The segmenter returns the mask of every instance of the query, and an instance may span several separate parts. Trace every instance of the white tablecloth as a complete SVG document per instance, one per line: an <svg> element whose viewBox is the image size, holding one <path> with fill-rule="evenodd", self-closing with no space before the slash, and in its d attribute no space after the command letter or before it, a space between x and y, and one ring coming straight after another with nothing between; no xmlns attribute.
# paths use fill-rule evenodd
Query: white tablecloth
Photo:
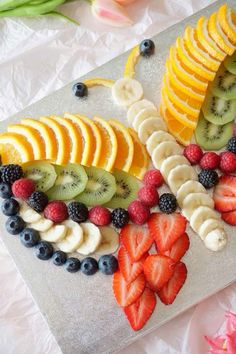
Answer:
<svg viewBox="0 0 236 354"><path fill-rule="evenodd" d="M80 21L81 26L77 27L55 18L48 17L39 19L0 19L0 120L6 119L11 115L82 75L125 51L143 39L148 38L206 6L214 2L210 0L139 0L136 4L129 6L128 10L136 24L130 28L120 29L105 26L95 21L90 12L89 6L85 2L72 3L62 7L63 11ZM3 244L0 241L0 354L60 354L60 350L37 306L33 301L30 293ZM189 354L202 354L207 353L207 347L202 334L213 334L221 328L224 318L224 310L228 309L236 312L236 283L226 289L206 300L156 331L142 338L128 348L122 351L123 354L137 353L158 354L176 353Z"/></svg>

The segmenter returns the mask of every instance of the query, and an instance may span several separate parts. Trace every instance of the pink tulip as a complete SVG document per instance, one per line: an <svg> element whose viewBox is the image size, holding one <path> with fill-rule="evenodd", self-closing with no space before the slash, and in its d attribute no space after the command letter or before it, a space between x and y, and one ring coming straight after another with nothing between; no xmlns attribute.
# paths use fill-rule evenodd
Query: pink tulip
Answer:
<svg viewBox="0 0 236 354"><path fill-rule="evenodd" d="M132 23L131 19L128 16L124 8L113 0L93 0L92 3L92 12L94 16L102 22L116 27L123 27L130 26Z"/></svg>
<svg viewBox="0 0 236 354"><path fill-rule="evenodd" d="M122 5L127 5L132 3L136 1L137 0L114 0L117 2Z"/></svg>

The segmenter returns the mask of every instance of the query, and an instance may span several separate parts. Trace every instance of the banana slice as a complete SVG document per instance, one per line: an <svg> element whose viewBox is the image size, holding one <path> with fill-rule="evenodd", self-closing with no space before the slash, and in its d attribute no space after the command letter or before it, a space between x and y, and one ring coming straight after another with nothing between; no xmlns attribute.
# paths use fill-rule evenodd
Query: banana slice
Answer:
<svg viewBox="0 0 236 354"><path fill-rule="evenodd" d="M189 220L191 217L194 211L200 206L206 206L212 209L214 208L214 202L212 198L206 193L189 193L191 194L187 195L183 201L182 214Z"/></svg>
<svg viewBox="0 0 236 354"><path fill-rule="evenodd" d="M106 226L99 228L101 233L102 237L101 243L96 251L96 254L101 255L106 255L115 253L119 246L119 235L113 228Z"/></svg>
<svg viewBox="0 0 236 354"><path fill-rule="evenodd" d="M83 255L88 255L94 253L98 248L101 242L102 238L101 233L98 227L91 223L82 223L81 226L83 231L84 239L83 243L81 244L79 248L77 248L77 252Z"/></svg>
<svg viewBox="0 0 236 354"><path fill-rule="evenodd" d="M67 229L67 231L64 239L56 244L61 251L68 253L73 252L82 244L83 240L83 231L80 225L77 223L71 220L67 220L62 223Z"/></svg>
<svg viewBox="0 0 236 354"><path fill-rule="evenodd" d="M41 220L40 218L37 222L33 223L31 223L30 222L29 227L34 229L40 232L44 232L49 230L53 225L53 223L52 221L41 216Z"/></svg>
<svg viewBox="0 0 236 354"><path fill-rule="evenodd" d="M164 160L170 156L175 155L177 154L182 155L182 150L180 146L175 142L170 141L166 141L159 144L153 151L152 156L151 154L153 164L156 169L160 169L162 164Z"/></svg>
<svg viewBox="0 0 236 354"><path fill-rule="evenodd" d="M175 156L171 156L164 160L161 166L161 171L162 175L166 181L171 170L177 166L188 165L190 165L189 161L183 156L179 155L173 155Z"/></svg>
<svg viewBox="0 0 236 354"><path fill-rule="evenodd" d="M142 122L146 119L152 117L156 118L155 117L159 118L159 116L158 112L155 108L153 109L147 108L142 110L135 116L135 117L132 124L134 129L138 132L138 129Z"/></svg>
<svg viewBox="0 0 236 354"><path fill-rule="evenodd" d="M165 131L167 130L166 126L164 122L161 118L153 117L155 118L148 118L143 121L139 126L138 130L138 134L140 141L144 144L145 144L147 140L153 132L158 131Z"/></svg>
<svg viewBox="0 0 236 354"><path fill-rule="evenodd" d="M27 223L34 223L40 220L41 219L41 215L35 211L30 207L26 204L28 203L23 202L20 207L20 209L19 216Z"/></svg>
<svg viewBox="0 0 236 354"><path fill-rule="evenodd" d="M179 189L177 193L177 200L180 207L182 208L183 204L183 199L184 201L185 197L191 193L207 193L206 190L200 182L196 181L188 180L190 181L185 182Z"/></svg>
<svg viewBox="0 0 236 354"><path fill-rule="evenodd" d="M178 190L181 186L184 183L188 180L191 180L196 181L198 178L197 174L194 169L190 166L186 165L181 165L183 166L178 166L171 170L169 175L167 179L167 181L172 192L176 195L178 191Z"/></svg>
<svg viewBox="0 0 236 354"><path fill-rule="evenodd" d="M205 220L212 219L219 220L219 217L215 210L214 210L211 208L204 206L200 206L194 211L190 219L190 225L195 232L199 234L199 230L201 226Z"/></svg>
<svg viewBox="0 0 236 354"><path fill-rule="evenodd" d="M211 231L206 237L204 241L205 246L212 251L219 251L223 249L226 246L227 242L227 236L224 230L222 229L214 229L216 230Z"/></svg>
<svg viewBox="0 0 236 354"><path fill-rule="evenodd" d="M206 236L212 231L216 229L222 229L223 227L222 222L220 220L212 219L208 219L204 221L202 225L200 225L198 233L202 240L205 240Z"/></svg>
<svg viewBox="0 0 236 354"><path fill-rule="evenodd" d="M137 80L129 78L125 77L127 78L122 78L116 81L112 87L112 95L114 100L118 105L127 107L140 100L143 96L143 89L141 85Z"/></svg>
<svg viewBox="0 0 236 354"><path fill-rule="evenodd" d="M150 101L145 99L136 102L129 107L127 114L127 120L131 126L134 120L134 119L139 112L144 109L156 109L155 105Z"/></svg>
<svg viewBox="0 0 236 354"><path fill-rule="evenodd" d="M48 230L44 232L40 232L40 238L45 241L52 242L58 242L64 239L67 233L67 227L64 225L55 225Z"/></svg>
<svg viewBox="0 0 236 354"><path fill-rule="evenodd" d="M169 141L176 142L175 138L170 134L164 131L160 130L160 131L153 132L147 140L146 143L146 147L149 154L150 155L151 155L156 146L160 144L162 142Z"/></svg>

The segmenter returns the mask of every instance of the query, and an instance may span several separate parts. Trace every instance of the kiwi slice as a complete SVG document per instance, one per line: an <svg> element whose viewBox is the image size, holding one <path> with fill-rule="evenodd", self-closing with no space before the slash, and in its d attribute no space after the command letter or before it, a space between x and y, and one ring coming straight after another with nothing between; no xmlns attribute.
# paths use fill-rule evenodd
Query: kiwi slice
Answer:
<svg viewBox="0 0 236 354"><path fill-rule="evenodd" d="M196 127L195 133L195 137L196 141L203 149L208 150L219 150L225 146L230 138L232 137L233 131L233 122L230 122L224 125L216 125L206 120L201 116L198 122L197 129Z"/></svg>
<svg viewBox="0 0 236 354"><path fill-rule="evenodd" d="M236 99L236 75L235 75L231 73L223 67L222 67L218 73L211 86L211 90L214 95L225 100Z"/></svg>
<svg viewBox="0 0 236 354"><path fill-rule="evenodd" d="M57 177L57 175L55 169L53 165L46 162L40 161L36 161L38 162L34 162L28 163L23 166L24 176L31 179L35 182L36 188L36 189L40 191L45 192L51 188L54 184Z"/></svg>
<svg viewBox="0 0 236 354"><path fill-rule="evenodd" d="M76 200L83 203L88 206L102 205L108 202L113 196L116 190L116 186L115 179L110 173L102 169L94 167L84 167L85 170L88 177L88 181L84 191L76 197Z"/></svg>
<svg viewBox="0 0 236 354"><path fill-rule="evenodd" d="M227 123L233 121L236 116L236 100L226 100L222 98L217 97L213 95L208 95L203 104L202 108L203 114L205 119L214 124L219 125L223 125Z"/></svg>
<svg viewBox="0 0 236 354"><path fill-rule="evenodd" d="M80 193L82 193L86 186L88 178L84 169L83 166L75 164L69 164L65 166L54 165L57 176L56 180L53 187L49 190L47 192L49 199L56 200L71 200Z"/></svg>
<svg viewBox="0 0 236 354"><path fill-rule="evenodd" d="M231 56L227 56L227 57L224 62L224 65L227 70L233 74L235 74L236 76L236 52Z"/></svg>
<svg viewBox="0 0 236 354"><path fill-rule="evenodd" d="M113 197L106 205L106 207L114 209L117 208L123 208L127 209L129 204L134 200L137 198L137 193L139 189L139 181L134 177L123 171L117 170L115 170L113 174L116 180L116 191Z"/></svg>

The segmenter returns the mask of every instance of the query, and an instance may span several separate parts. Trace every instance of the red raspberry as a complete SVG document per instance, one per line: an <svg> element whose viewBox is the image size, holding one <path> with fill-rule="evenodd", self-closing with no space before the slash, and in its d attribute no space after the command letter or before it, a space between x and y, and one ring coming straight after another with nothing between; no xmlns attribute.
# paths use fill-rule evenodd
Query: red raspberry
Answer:
<svg viewBox="0 0 236 354"><path fill-rule="evenodd" d="M111 220L111 215L110 211L106 208L101 206L96 206L89 210L89 218L92 223L98 226L102 226L110 224Z"/></svg>
<svg viewBox="0 0 236 354"><path fill-rule="evenodd" d="M26 178L22 178L17 180L13 183L12 188L13 195L17 198L24 199L28 199L33 192L35 191L35 184L33 180Z"/></svg>
<svg viewBox="0 0 236 354"><path fill-rule="evenodd" d="M213 152L208 152L204 154L200 162L200 167L203 169L217 169L219 167L220 161L220 157L217 153Z"/></svg>
<svg viewBox="0 0 236 354"><path fill-rule="evenodd" d="M156 169L152 169L154 170L150 170L145 173L143 182L144 182L145 185L151 185L156 187L157 188L161 186L164 182L162 175L160 171Z"/></svg>
<svg viewBox="0 0 236 354"><path fill-rule="evenodd" d="M128 214L129 212L130 219L133 223L141 225L145 223L146 223L150 216L150 211L148 207L143 204L139 201L132 201L128 208Z"/></svg>
<svg viewBox="0 0 236 354"><path fill-rule="evenodd" d="M193 165L198 164L200 161L203 155L203 152L201 148L196 144L191 144L184 148L183 155L188 159L192 166Z"/></svg>
<svg viewBox="0 0 236 354"><path fill-rule="evenodd" d="M45 218L49 219L54 222L57 223L58 223L62 222L68 218L68 212L67 207L65 203L61 201L53 201L49 203L44 210L44 214Z"/></svg>
<svg viewBox="0 0 236 354"><path fill-rule="evenodd" d="M236 156L234 153L230 152L223 152L222 154L221 152L220 168L222 172L227 173L231 173L236 171Z"/></svg>
<svg viewBox="0 0 236 354"><path fill-rule="evenodd" d="M153 185L148 185L141 188L138 193L138 196L140 200L143 204L147 206L152 207L157 205L159 200L159 195L156 189Z"/></svg>

